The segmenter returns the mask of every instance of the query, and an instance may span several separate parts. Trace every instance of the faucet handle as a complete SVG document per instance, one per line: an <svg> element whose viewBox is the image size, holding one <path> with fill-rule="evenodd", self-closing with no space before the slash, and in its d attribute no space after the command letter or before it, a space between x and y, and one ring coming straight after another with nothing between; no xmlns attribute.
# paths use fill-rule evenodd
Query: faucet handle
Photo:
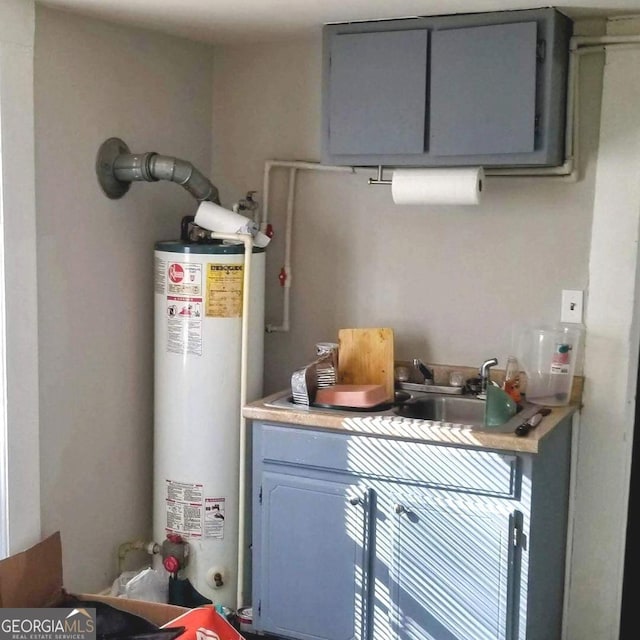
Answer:
<svg viewBox="0 0 640 640"><path fill-rule="evenodd" d="M419 358L413 358L413 364L421 373L424 377L425 384L433 384L434 380L434 376L433 371L428 368Z"/></svg>

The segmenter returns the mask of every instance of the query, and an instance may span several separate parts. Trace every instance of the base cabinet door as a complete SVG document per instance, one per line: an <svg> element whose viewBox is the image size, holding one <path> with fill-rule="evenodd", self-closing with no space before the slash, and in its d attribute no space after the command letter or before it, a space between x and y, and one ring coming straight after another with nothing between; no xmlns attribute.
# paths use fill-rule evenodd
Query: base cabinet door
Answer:
<svg viewBox="0 0 640 640"><path fill-rule="evenodd" d="M254 626L257 630L285 637L314 640L363 640L365 611L363 568L366 554L365 525L365 511L368 507L362 492L349 484L270 471L266 471L261 475L258 538L254 538L254 552L260 559L260 566L254 576L258 581L254 586Z"/></svg>
<svg viewBox="0 0 640 640"><path fill-rule="evenodd" d="M417 640L514 640L517 636L516 594L518 585L520 547L517 533L521 515L508 500L415 488L408 491L391 491L379 500L379 510L387 511L377 518L381 530L377 534L376 567L386 580L375 581L382 595L374 599L380 605L374 625L376 640Z"/></svg>

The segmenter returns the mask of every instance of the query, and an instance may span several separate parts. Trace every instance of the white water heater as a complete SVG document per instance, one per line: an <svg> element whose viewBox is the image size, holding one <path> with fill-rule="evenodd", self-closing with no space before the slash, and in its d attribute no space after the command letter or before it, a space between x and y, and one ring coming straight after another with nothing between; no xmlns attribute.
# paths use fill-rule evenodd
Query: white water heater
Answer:
<svg viewBox="0 0 640 640"><path fill-rule="evenodd" d="M155 249L155 367L154 408L154 539L160 543L169 534L177 534L189 543L189 559L183 574L200 593L217 604L233 608L236 602L239 511L239 458L241 414L241 362L245 247L241 244L193 244L175 241L157 243ZM265 249L254 247L251 255L247 351L248 355L246 401L257 399L262 393L264 322Z"/></svg>

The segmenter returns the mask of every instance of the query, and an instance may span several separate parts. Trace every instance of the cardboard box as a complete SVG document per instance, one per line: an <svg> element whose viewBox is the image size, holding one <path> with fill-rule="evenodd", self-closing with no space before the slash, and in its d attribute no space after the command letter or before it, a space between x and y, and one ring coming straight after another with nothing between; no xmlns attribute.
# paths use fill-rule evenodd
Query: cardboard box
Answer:
<svg viewBox="0 0 640 640"><path fill-rule="evenodd" d="M63 586L61 535L57 532L49 537L25 551L0 561L0 608L28 608L51 607L63 601L66 592ZM243 640L242 636L228 623L226 619L218 614L213 606L190 609L173 605L92 594L73 594L81 599L103 602L118 609L140 616L159 627L186 626L186 631L176 640L192 640L206 638L224 640Z"/></svg>

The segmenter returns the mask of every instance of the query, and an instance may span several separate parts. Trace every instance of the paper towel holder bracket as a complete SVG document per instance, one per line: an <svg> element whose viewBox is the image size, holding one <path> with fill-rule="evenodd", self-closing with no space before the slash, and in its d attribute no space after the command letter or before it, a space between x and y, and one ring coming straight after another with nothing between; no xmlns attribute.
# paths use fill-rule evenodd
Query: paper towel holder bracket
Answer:
<svg viewBox="0 0 640 640"><path fill-rule="evenodd" d="M385 185L389 186L392 185L392 180L383 179L383 174L384 168L382 165L378 165L376 178L368 178L368 184L373 185ZM478 183L478 191L482 193L483 183L482 178Z"/></svg>
<svg viewBox="0 0 640 640"><path fill-rule="evenodd" d="M383 179L383 175L384 167L381 165L379 165L377 171L377 178L369 178L368 184L373 185L391 185L393 181Z"/></svg>

